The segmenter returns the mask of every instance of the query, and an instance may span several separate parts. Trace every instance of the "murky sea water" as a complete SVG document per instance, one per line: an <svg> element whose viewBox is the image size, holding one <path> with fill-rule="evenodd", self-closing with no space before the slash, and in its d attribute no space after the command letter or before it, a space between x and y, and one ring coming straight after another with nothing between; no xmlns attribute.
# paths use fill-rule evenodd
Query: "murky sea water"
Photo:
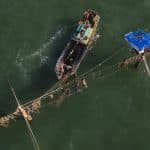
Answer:
<svg viewBox="0 0 150 150"><path fill-rule="evenodd" d="M97 0L90 1L88 0L65 0L61 1L57 0L14 0L0 0L0 93L0 114L4 115L16 109L16 103L10 91L7 80L9 79L13 85L22 104L42 94L57 81L54 72L54 66L59 55L68 41L73 30L79 19L84 11L89 8L93 9L99 12L101 16L101 22L98 31L100 37L84 60L79 70L79 74L83 73L93 66L104 60L118 50L119 53L103 66L104 69L120 61L126 57L130 56L129 47L123 38L126 33L142 28L150 33L150 0L128 0L124 1L116 0L105 0L107 1ZM89 86L88 90L78 94L67 98L61 106L57 107L48 106L42 109L39 115L35 115L31 125L38 139L41 150L134 150L150 150L150 145L149 141L150 133L150 80L146 72L143 63L138 69L121 69L115 73L115 70L109 70L104 73L104 79L92 73L88 80ZM0 150L32 150L33 147L24 122L19 121L12 123L8 129L0 128Z"/></svg>

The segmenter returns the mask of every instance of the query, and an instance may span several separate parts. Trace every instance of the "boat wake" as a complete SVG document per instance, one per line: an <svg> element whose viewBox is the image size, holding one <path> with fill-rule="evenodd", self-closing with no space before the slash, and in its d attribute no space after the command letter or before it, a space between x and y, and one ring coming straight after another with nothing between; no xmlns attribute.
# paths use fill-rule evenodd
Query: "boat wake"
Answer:
<svg viewBox="0 0 150 150"><path fill-rule="evenodd" d="M41 47L37 49L32 53L28 55L24 55L23 52L24 54L25 49L19 49L18 53L17 54L15 63L22 75L24 79L28 79L29 78L28 75L30 71L35 69L36 68L40 67L42 65L47 62L48 58L47 54L45 53L49 52L49 49L52 44L57 40L60 38L62 38L66 31L67 27L65 26L61 28L53 35L43 44L42 43Z"/></svg>

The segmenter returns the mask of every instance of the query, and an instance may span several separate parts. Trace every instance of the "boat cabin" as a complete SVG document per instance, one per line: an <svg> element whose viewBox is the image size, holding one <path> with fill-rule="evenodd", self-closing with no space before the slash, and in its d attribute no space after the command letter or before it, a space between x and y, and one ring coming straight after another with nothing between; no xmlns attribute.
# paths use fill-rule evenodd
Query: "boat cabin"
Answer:
<svg viewBox="0 0 150 150"><path fill-rule="evenodd" d="M80 24L77 29L75 33L74 34L74 38L75 40L80 42L81 43L85 45L87 45L90 39L91 35L93 32L93 28L89 27L86 27L85 29L85 25L81 24Z"/></svg>
<svg viewBox="0 0 150 150"><path fill-rule="evenodd" d="M145 52L149 52L150 50L150 34L146 32L143 30L137 30L139 31L131 32L130 32L125 35L125 39L135 51L137 54L144 54Z"/></svg>
<svg viewBox="0 0 150 150"><path fill-rule="evenodd" d="M85 11L83 16L79 23L77 28L74 34L72 39L81 43L81 44L88 45L88 42L89 44L91 38L94 31L94 26L97 22L97 19L99 19L99 17L95 11L91 10L86 10L88 11Z"/></svg>

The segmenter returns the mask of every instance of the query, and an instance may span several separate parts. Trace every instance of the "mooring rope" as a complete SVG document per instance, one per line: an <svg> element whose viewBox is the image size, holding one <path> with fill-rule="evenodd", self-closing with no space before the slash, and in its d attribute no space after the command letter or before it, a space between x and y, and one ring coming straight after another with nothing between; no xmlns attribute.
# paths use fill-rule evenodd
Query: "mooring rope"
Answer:
<svg viewBox="0 0 150 150"><path fill-rule="evenodd" d="M80 78L80 76L84 76L88 74L94 70L98 67L100 67L104 64L110 60L119 53L122 51L120 50L115 52L104 60L93 67L86 72L79 76Z"/></svg>

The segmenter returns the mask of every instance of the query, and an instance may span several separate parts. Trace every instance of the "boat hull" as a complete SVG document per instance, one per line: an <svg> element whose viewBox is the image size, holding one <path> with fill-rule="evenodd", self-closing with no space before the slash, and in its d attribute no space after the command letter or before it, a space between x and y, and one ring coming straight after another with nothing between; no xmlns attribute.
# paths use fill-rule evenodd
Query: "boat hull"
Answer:
<svg viewBox="0 0 150 150"><path fill-rule="evenodd" d="M87 10L89 11L86 11L81 19L78 24L78 28L75 31L69 43L67 44L59 58L58 59L55 68L56 75L59 81L60 80L65 79L65 80L76 73L78 69L80 64L88 51L89 46L92 44L96 31L98 24L100 20L100 17L98 13L92 10ZM85 18L85 14L87 14L90 12L92 17L91 18L87 16L87 18Z"/></svg>

